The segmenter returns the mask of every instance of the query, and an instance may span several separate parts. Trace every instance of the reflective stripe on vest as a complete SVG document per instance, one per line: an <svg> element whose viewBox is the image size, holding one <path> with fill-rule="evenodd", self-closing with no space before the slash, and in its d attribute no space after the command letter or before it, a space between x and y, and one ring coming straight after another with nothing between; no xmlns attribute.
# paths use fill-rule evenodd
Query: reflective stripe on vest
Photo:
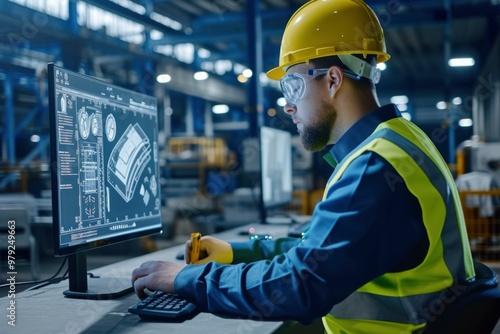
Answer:
<svg viewBox="0 0 500 334"><path fill-rule="evenodd" d="M439 299L443 291L454 284L472 278L474 274L464 220L456 187L449 187L454 181L445 163L430 140L416 126L400 117L383 123L355 150L340 162L326 188L324 198L330 188L341 176L347 167L353 160L366 151L376 152L390 163L399 175L386 175L389 183L399 182L402 176L409 190L418 200L421 205L423 221L429 240L429 250L423 262L415 268L402 272L385 274L360 288L343 301L332 308L329 316L335 316L335 322L344 322L359 319L405 324L406 328L410 324L417 325L425 323L428 319L423 315L426 306L433 300Z"/></svg>

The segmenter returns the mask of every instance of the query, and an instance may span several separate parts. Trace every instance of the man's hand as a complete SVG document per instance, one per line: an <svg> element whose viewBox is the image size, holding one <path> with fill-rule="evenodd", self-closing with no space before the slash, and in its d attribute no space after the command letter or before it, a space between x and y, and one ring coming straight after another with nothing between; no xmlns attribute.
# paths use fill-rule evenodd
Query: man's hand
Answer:
<svg viewBox="0 0 500 334"><path fill-rule="evenodd" d="M133 270L131 280L138 298L143 299L148 296L144 290L147 289L152 291L175 292L174 287L174 282L176 275L184 268L181 265L174 263L162 261L151 261L142 263L140 267Z"/></svg>
<svg viewBox="0 0 500 334"><path fill-rule="evenodd" d="M231 245L227 242L210 236L203 236L200 240L200 253L199 260L193 264L204 264L213 261L223 264L231 264L233 260L233 253ZM185 259L188 264L191 262L190 255L191 242L190 240L186 242L185 255Z"/></svg>

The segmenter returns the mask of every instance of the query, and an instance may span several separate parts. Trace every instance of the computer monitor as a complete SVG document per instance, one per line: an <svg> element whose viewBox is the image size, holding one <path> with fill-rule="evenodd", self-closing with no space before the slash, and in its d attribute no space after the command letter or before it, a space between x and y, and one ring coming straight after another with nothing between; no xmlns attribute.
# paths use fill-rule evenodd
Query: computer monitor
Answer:
<svg viewBox="0 0 500 334"><path fill-rule="evenodd" d="M153 97L119 87L92 77L71 71L48 63L48 78L50 125L51 175L53 216L54 256L68 256L69 289L64 292L67 297L94 299L111 299L132 291L130 278L87 278L86 251L99 247L133 239L160 232L162 228L158 154L158 123L157 100Z"/></svg>
<svg viewBox="0 0 500 334"><path fill-rule="evenodd" d="M260 172L260 219L262 223L270 223L271 221L278 222L274 219L270 220L270 210L275 210L291 202L293 198L292 147L291 136L290 132L266 126L261 126L259 130Z"/></svg>

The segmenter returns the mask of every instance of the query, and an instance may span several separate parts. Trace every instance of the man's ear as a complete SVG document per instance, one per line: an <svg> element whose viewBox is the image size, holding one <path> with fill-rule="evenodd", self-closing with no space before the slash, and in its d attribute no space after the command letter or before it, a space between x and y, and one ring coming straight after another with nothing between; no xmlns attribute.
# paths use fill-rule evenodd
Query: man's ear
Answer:
<svg viewBox="0 0 500 334"><path fill-rule="evenodd" d="M339 89L343 81L343 71L337 66L331 66L327 74L329 81L328 79L329 88L332 94L334 95Z"/></svg>

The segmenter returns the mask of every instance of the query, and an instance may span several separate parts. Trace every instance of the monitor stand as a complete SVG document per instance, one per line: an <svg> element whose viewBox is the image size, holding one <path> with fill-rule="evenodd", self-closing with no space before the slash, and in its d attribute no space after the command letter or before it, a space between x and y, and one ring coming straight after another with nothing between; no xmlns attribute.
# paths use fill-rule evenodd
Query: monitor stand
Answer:
<svg viewBox="0 0 500 334"><path fill-rule="evenodd" d="M69 290L66 290L62 293L69 298L88 299L105 300L118 298L134 291L130 278L114 277L106 277L106 278L95 276L87 277L86 253L84 252L68 255L69 286Z"/></svg>

